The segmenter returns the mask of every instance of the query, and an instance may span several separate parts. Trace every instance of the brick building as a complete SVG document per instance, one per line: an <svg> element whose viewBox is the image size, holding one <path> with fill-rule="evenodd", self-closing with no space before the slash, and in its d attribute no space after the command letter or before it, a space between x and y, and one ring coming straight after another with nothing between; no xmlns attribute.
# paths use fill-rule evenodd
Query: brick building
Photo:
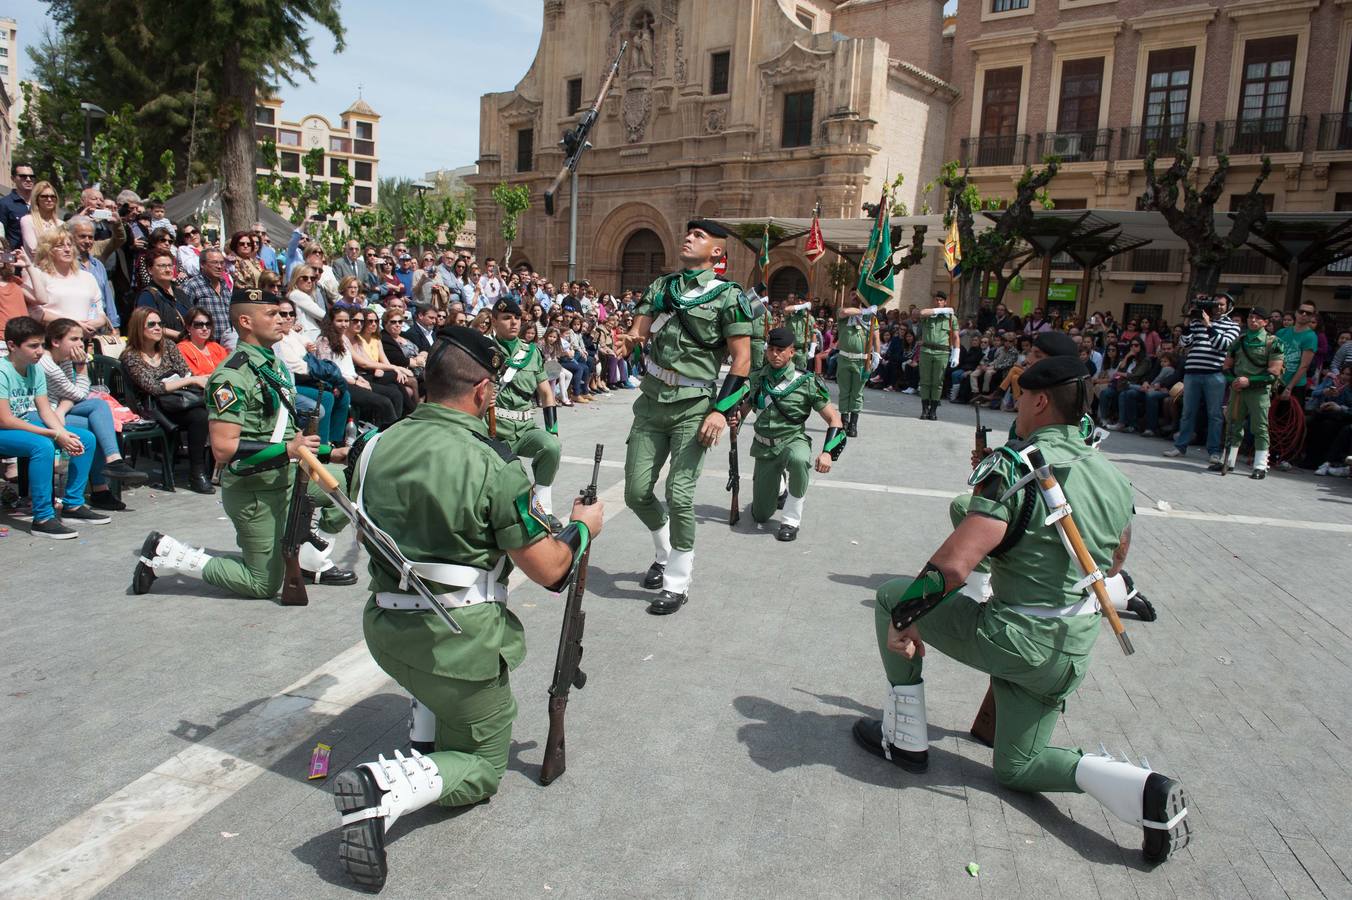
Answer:
<svg viewBox="0 0 1352 900"><path fill-rule="evenodd" d="M914 205L918 190L941 166L950 108L958 93L942 79L942 0L588 0L545 0L543 34L534 62L513 90L482 97L478 174L465 179L476 189L479 256L502 255L498 210L489 195L499 181L530 185L533 206L522 216L512 261L526 260L558 282L567 273L569 194L565 185L555 217L545 217L540 196L563 163L557 140L589 104L623 38L631 47L594 130L580 176L578 271L606 288L643 288L659 274L677 266L677 240L691 216L808 215L818 201L824 217L859 216L861 203L875 200L885 176L906 175L904 200ZM773 294L807 290L827 294L823 266L809 267L797 241L773 251L769 280ZM730 252L730 274L743 279L752 271L752 253L737 245ZM929 285L928 271L903 283L903 296L923 301Z"/></svg>
<svg viewBox="0 0 1352 900"><path fill-rule="evenodd" d="M294 122L281 119L283 101L275 97L259 97L256 107L256 137L260 144L269 137L276 143L283 174L298 175L302 174L301 157L313 149L323 149L324 161L317 180L328 183L331 193L340 192L344 177L350 172L355 180L346 202L359 207L373 206L378 200L378 165L379 115L360 97L342 114L336 129L323 115L309 114ZM260 166L257 173L266 174L269 168Z"/></svg>
<svg viewBox="0 0 1352 900"><path fill-rule="evenodd" d="M1199 156L1200 178L1213 172L1218 154L1228 154L1232 167L1220 208L1252 185L1263 153L1271 157L1274 171L1262 189L1272 210L1291 212L1352 210L1352 5L1345 0L1252 0L1164 3L1147 0L962 0L958 7L949 81L962 92L952 111L945 156L967 162L983 193L1008 196L1023 167L1055 152L1066 163L1048 190L1058 207L1134 209L1144 188L1143 159L1152 141L1166 154L1181 142ZM1089 308L1179 318L1187 281L1184 252L1142 249L1111 260ZM1240 305L1283 305L1281 269L1247 250L1232 260L1220 285L1238 294ZM1352 266L1340 264L1307 280L1304 296L1344 319L1352 316ZM1081 277L1067 257L1053 266L1055 302L1072 309ZM1041 274L1030 266L1022 290L1006 297L1017 313L1039 293Z"/></svg>

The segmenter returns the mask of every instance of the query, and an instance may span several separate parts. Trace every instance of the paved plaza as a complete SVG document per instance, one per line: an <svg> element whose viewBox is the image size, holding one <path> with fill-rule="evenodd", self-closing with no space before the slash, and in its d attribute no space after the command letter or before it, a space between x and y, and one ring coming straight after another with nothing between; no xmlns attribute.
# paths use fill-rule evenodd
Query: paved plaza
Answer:
<svg viewBox="0 0 1352 900"><path fill-rule="evenodd" d="M1352 481L1275 473L1264 482L1204 473L1204 458L1162 459L1163 441L1113 434L1104 448L1136 484L1138 514L1128 568L1161 613L1150 625L1125 618L1138 653L1125 658L1105 627L1087 679L1068 704L1053 742L1139 758L1186 783L1195 839L1178 857L1152 871L1139 861L1140 836L1084 795L1019 795L996 785L989 750L966 735L986 680L933 652L926 660L932 764L924 776L909 776L856 748L849 727L859 715L877 715L886 688L873 637L872 589L890 576L915 573L949 530L947 499L965 489L973 412L945 405L936 424L918 422L918 399L868 391L860 433L829 476L813 475L799 541L782 545L743 514L739 527L727 528L726 441L709 456L697 498L697 557L691 604L672 618L649 617L638 579L651 560L650 538L622 501L622 464L632 391L562 413L561 497L587 481L594 442L607 445L600 489L610 519L591 556L584 665L590 679L569 705L568 773L547 789L536 782L547 728L546 698L563 603L535 584L518 584L510 602L526 624L530 656L512 678L520 707L509 771L491 802L452 812L430 807L399 821L390 834L387 897L1352 897ZM332 772L406 745L408 698L373 665L361 639L362 588L313 588L307 609L229 598L198 582L163 578L147 597L128 593L135 552L151 527L224 551L234 542L218 498L141 489L126 495L132 510L68 543L35 539L12 517L2 539L0 749L6 784L0 811L0 898L351 897L338 862L329 783L305 778L315 743L332 745ZM338 556L364 570L365 558L345 535ZM741 500L749 506L751 464L743 444ZM1000 435L1011 417L992 412L987 421Z"/></svg>

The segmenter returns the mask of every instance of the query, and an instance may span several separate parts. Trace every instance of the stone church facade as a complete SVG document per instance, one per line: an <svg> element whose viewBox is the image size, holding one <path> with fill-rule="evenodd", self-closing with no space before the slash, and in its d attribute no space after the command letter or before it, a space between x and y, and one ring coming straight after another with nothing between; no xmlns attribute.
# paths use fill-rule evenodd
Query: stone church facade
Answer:
<svg viewBox="0 0 1352 900"><path fill-rule="evenodd" d="M915 210L920 188L942 165L949 111L958 94L938 73L947 71L952 41L944 41L941 0L544 0L544 25L535 61L513 90L482 96L478 175L468 179L476 191L480 258L502 255L498 209L490 193L499 182L529 185L532 205L522 216L511 262L526 261L558 283L567 276L571 193L565 181L554 217L544 215L542 195L564 161L558 140L585 112L623 39L630 48L602 110L580 169L577 271L603 289L639 288L678 265L678 243L686 221L695 215L808 217L819 202L822 217L857 217L863 202L875 202L883 180L905 174L902 198ZM824 266L809 267L798 239L774 250L769 273L772 292L829 293ZM902 289L902 303L924 302L933 268L923 265ZM738 245L730 249L730 277L742 280L751 275L754 254Z"/></svg>

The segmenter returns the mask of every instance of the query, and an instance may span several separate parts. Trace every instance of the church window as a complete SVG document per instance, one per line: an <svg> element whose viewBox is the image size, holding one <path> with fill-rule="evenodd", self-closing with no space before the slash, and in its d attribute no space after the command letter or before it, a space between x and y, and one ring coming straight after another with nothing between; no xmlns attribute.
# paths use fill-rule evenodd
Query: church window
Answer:
<svg viewBox="0 0 1352 900"><path fill-rule="evenodd" d="M784 96L781 146L786 148L810 146L812 142L814 95L814 91L787 92Z"/></svg>

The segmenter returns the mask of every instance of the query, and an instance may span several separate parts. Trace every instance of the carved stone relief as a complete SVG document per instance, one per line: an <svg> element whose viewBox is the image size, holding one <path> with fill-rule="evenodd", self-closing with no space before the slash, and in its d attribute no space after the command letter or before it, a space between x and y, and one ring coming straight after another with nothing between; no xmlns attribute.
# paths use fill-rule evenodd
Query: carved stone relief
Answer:
<svg viewBox="0 0 1352 900"><path fill-rule="evenodd" d="M728 110L726 106L718 106L707 109L705 113L705 127L706 133L713 135L720 134L725 130L727 123Z"/></svg>
<svg viewBox="0 0 1352 900"><path fill-rule="evenodd" d="M674 30L675 52L674 77L677 84L686 84L687 68L684 45L683 29L678 26Z"/></svg>
<svg viewBox="0 0 1352 900"><path fill-rule="evenodd" d="M643 141L651 114L652 102L652 92L645 87L627 91L623 98L622 117L627 143L637 143Z"/></svg>

